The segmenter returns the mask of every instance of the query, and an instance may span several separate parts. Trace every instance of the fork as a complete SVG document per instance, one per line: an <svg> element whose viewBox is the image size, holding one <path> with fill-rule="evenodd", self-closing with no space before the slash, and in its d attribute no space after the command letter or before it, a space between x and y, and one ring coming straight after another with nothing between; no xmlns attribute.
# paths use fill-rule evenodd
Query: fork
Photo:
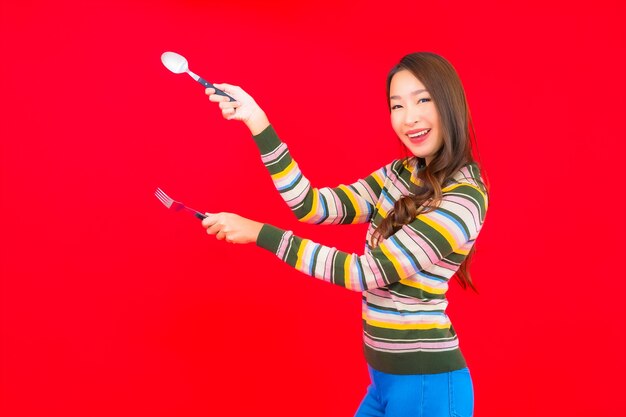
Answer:
<svg viewBox="0 0 626 417"><path fill-rule="evenodd" d="M207 216L191 208L186 206L182 203L174 200L171 198L158 187L155 192L155 195L161 202L164 205L169 209L172 209L176 211L185 210L189 211L196 217L201 220L206 218Z"/></svg>

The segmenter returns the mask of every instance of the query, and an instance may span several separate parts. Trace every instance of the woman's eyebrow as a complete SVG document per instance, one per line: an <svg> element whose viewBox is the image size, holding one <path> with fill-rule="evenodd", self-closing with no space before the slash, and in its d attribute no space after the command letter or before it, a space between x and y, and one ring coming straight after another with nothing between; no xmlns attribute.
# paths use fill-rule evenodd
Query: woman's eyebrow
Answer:
<svg viewBox="0 0 626 417"><path fill-rule="evenodd" d="M418 89L420 90L416 90L410 93L410 96L415 96L423 92L425 92L428 90L424 89ZM395 99L399 99L402 97L395 95L394 96L390 96L391 101L392 100Z"/></svg>

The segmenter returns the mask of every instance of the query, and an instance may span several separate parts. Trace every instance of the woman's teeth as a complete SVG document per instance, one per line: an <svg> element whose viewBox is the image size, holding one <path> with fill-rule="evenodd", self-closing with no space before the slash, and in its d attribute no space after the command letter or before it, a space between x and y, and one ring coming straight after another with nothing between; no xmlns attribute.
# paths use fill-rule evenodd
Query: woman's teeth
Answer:
<svg viewBox="0 0 626 417"><path fill-rule="evenodd" d="M425 130L415 134L411 134L407 135L411 138L414 138L422 136L426 134L430 131L430 129L426 129L428 130Z"/></svg>

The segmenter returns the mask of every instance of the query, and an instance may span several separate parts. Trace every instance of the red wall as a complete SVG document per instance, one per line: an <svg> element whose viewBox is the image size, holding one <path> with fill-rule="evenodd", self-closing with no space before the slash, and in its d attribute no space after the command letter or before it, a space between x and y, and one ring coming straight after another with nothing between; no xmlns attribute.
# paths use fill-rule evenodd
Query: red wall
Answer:
<svg viewBox="0 0 626 417"><path fill-rule="evenodd" d="M406 53L421 50L440 52L456 66L464 82L475 121L482 159L492 187L490 212L478 242L473 271L481 295L450 289L450 313L474 377L477 416L625 416L625 193L622 177L626 158L626 14L621 2L524 1L509 5L444 1L347 2L285 2L119 1L95 2L30 0L0 4L1 82L0 142L1 254L1 416L351 416L369 384L361 348L360 295L301 275L254 245L232 246L206 236L197 219L167 212L152 195L157 186L194 207L208 211L233 211L348 251L362 250L364 227L319 227L297 224L274 189L244 125L224 121L198 85L185 75L172 75L160 64L160 53L171 49L188 57L191 69L209 80L243 85L260 103L314 185L325 186L354 181L402 154L387 119L384 84L387 71Z"/></svg>

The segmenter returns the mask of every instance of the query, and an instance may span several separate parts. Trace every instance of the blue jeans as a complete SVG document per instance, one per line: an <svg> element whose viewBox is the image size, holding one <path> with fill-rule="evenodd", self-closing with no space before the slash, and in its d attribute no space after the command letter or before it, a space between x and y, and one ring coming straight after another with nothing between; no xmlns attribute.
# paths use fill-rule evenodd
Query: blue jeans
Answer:
<svg viewBox="0 0 626 417"><path fill-rule="evenodd" d="M434 374L404 375L387 374L369 367L371 382L366 395L354 417L473 417L474 397L471 375L468 368L450 372Z"/></svg>

